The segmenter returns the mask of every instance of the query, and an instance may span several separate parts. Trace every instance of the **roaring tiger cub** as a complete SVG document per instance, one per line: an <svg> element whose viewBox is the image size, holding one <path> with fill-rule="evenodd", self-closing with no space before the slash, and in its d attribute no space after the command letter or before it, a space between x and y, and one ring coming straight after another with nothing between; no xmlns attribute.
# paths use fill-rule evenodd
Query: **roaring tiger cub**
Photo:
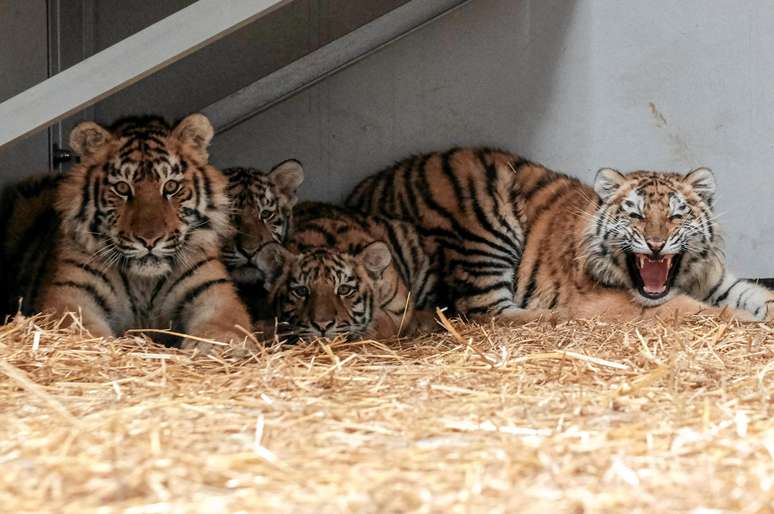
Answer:
<svg viewBox="0 0 774 514"><path fill-rule="evenodd" d="M253 168L232 167L222 170L228 181L227 194L231 202L231 221L236 230L224 244L221 255L242 299L246 304L254 321L273 317L263 286L263 278L256 264L257 253L264 244L272 241L282 243L286 240L292 221L292 211L297 201L297 191L304 178L304 169L299 161L291 159L278 164L267 173Z"/></svg>
<svg viewBox="0 0 774 514"><path fill-rule="evenodd" d="M771 319L774 311L769 311L774 295L762 286L736 279L726 270L723 244L712 208L715 185L713 174L703 167L686 174L643 171L624 174L608 168L598 172L593 189L575 179L506 152L487 149L453 149L447 152L412 157L358 184L346 203L367 213L379 213L415 222L427 236L435 237L443 251L447 281L458 312L474 318L492 316L521 321L551 312L555 316L602 316L624 318L679 313L722 313L721 307L748 311L732 311L739 318Z"/></svg>
<svg viewBox="0 0 774 514"><path fill-rule="evenodd" d="M22 284L15 289L24 294L29 310L80 313L84 325L94 336L115 336L129 329L169 328L200 338L239 342L245 338L239 327L249 328L249 318L218 255L223 238L231 233L225 177L208 163L207 147L214 133L206 117L195 113L183 120L173 129L158 117L131 118L118 123L109 131L94 122L82 122L71 131L70 145L81 159L60 181L55 189L55 206L58 230L44 279L35 281L33 287ZM209 343L187 338L181 346L211 351ZM36 244L39 236L30 231L18 235L20 245L26 242ZM22 215L24 206L16 202L17 217ZM18 248L17 253L25 256L25 248Z"/></svg>
<svg viewBox="0 0 774 514"><path fill-rule="evenodd" d="M388 338L429 328L432 322L432 310L440 301L440 267L434 259L438 252L429 241L422 239L411 224L378 216L367 216L342 208L320 203L306 202L299 205L294 212L295 225L286 249L277 244L266 245L258 254L258 261L265 277L271 300L276 307L279 319L288 325L290 333L298 337L353 337Z"/></svg>

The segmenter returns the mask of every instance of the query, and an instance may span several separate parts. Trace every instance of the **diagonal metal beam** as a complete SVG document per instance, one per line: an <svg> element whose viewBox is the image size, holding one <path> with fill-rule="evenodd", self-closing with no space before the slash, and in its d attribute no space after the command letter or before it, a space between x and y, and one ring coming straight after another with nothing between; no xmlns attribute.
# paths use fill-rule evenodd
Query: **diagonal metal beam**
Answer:
<svg viewBox="0 0 774 514"><path fill-rule="evenodd" d="M191 5L44 81L0 104L0 147L36 130L46 127L69 115L93 104L105 97L126 87L282 6L292 0L199 0Z"/></svg>
<svg viewBox="0 0 774 514"><path fill-rule="evenodd" d="M445 15L472 0L412 0L384 15L228 96L206 107L202 111L211 121L218 132L223 132L353 64Z"/></svg>

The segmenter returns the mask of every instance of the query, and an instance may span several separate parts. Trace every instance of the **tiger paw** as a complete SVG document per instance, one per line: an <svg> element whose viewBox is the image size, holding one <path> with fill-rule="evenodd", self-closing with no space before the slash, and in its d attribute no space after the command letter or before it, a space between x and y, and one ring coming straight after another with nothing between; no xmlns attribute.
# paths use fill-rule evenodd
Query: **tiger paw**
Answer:
<svg viewBox="0 0 774 514"><path fill-rule="evenodd" d="M265 342L272 341L280 333L278 323L274 320L270 320L257 320L253 325L253 330L258 340Z"/></svg>
<svg viewBox="0 0 774 514"><path fill-rule="evenodd" d="M214 349L216 345L210 342L194 339L186 338L181 344L180 348L183 350L195 352L204 355L209 355L214 353Z"/></svg>
<svg viewBox="0 0 774 514"><path fill-rule="evenodd" d="M215 337L203 337L200 339L186 338L181 345L182 350L194 351L204 355L210 355L227 356L237 358L244 358L249 356L257 351L255 343L242 334L233 333L229 334L221 334Z"/></svg>
<svg viewBox="0 0 774 514"><path fill-rule="evenodd" d="M235 341L231 341L225 351L226 355L234 358L241 359L249 357L258 351L256 344L248 338L242 338L241 340Z"/></svg>
<svg viewBox="0 0 774 514"><path fill-rule="evenodd" d="M441 327L433 311L425 310L415 310L411 325L412 333L425 334L439 331Z"/></svg>
<svg viewBox="0 0 774 514"><path fill-rule="evenodd" d="M748 311L725 307L723 308L718 308L718 317L724 321L753 322L761 320L752 313Z"/></svg>

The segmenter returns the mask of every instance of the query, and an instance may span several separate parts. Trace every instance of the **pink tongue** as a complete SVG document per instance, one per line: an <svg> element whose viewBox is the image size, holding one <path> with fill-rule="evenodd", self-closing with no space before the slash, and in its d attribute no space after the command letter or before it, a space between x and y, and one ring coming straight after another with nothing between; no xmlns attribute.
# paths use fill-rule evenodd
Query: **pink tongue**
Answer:
<svg viewBox="0 0 774 514"><path fill-rule="evenodd" d="M646 258L639 269L644 285L644 290L649 293L657 294L662 293L667 289L667 281L669 270L669 259L664 259L660 261L652 261Z"/></svg>

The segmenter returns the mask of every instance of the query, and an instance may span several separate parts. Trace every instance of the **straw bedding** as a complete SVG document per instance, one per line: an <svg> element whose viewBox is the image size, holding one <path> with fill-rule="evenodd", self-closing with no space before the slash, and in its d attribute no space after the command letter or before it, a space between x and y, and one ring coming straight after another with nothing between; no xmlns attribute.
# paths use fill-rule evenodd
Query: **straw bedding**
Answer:
<svg viewBox="0 0 774 514"><path fill-rule="evenodd" d="M774 329L762 324L742 325L701 317L679 325L672 320L618 324L588 321L515 327L450 324L433 337L391 343L322 341L268 349L246 360L204 357L156 346L139 337L97 341L75 328L61 331L52 320L36 318L17 320L0 329L0 504L4 512L131 512L466 512L589 513L624 512L771 512L774 501L774 422L771 417L774 388Z"/></svg>

